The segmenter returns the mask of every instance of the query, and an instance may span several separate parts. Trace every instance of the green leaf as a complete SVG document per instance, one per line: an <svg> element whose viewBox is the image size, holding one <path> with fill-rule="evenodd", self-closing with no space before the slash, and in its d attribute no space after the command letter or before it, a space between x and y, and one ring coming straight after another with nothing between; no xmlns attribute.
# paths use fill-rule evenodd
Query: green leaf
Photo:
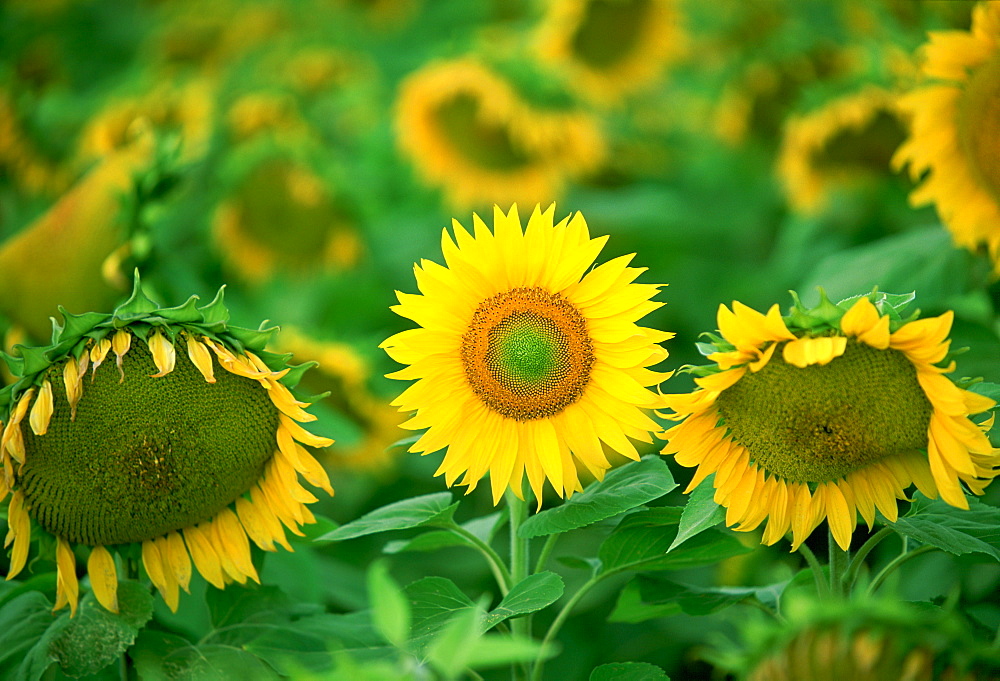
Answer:
<svg viewBox="0 0 1000 681"><path fill-rule="evenodd" d="M249 585L243 588L218 590L214 589L207 590L205 598L208 607L212 624L217 630L235 624L253 621L259 622L285 620L293 605L289 597L276 586L265 586Z"/></svg>
<svg viewBox="0 0 1000 681"><path fill-rule="evenodd" d="M392 578L384 561L376 561L368 570L368 592L372 610L372 620L376 627L390 643L401 648L405 646L411 630L411 608L407 596Z"/></svg>
<svg viewBox="0 0 1000 681"><path fill-rule="evenodd" d="M970 510L957 509L940 500L930 500L918 493L915 498L910 512L893 523L888 523L897 533L956 555L975 552L984 553L1000 561L1000 509L983 503L974 498L969 498Z"/></svg>
<svg viewBox="0 0 1000 681"><path fill-rule="evenodd" d="M200 322L202 319L202 312L197 308L198 296L192 295L181 305L168 308L161 308L156 310L156 314L161 317L172 322L182 323L189 322Z"/></svg>
<svg viewBox="0 0 1000 681"><path fill-rule="evenodd" d="M439 530L424 533L410 539L398 540L387 543L382 551L388 554L394 554L404 552L429 552L456 546L473 546L469 540L461 536L445 530Z"/></svg>
<svg viewBox="0 0 1000 681"><path fill-rule="evenodd" d="M992 409L995 410L1000 409L1000 384L993 383L982 381L969 386L968 390L985 396L993 400L999 404Z"/></svg>
<svg viewBox="0 0 1000 681"><path fill-rule="evenodd" d="M117 590L119 613L112 613L99 605L91 592L81 599L76 616L68 621L59 636L53 639L51 649L66 675L76 678L95 673L119 660L123 652L133 644L140 630L152 617L153 599L148 590L135 581L119 581Z"/></svg>
<svg viewBox="0 0 1000 681"><path fill-rule="evenodd" d="M510 665L519 662L529 662L539 658L542 648L540 643L527 638L495 634L488 634L474 641L469 650L467 661L467 667L474 669L484 669ZM550 645L548 651L540 656L544 659L551 657L556 653L555 646Z"/></svg>
<svg viewBox="0 0 1000 681"><path fill-rule="evenodd" d="M480 636L480 622L481 612L475 606L457 612L448 619L438 633L428 644L426 650L426 661L443 675L445 679L455 679L468 665L473 646Z"/></svg>
<svg viewBox="0 0 1000 681"><path fill-rule="evenodd" d="M444 525L451 522L459 502L451 503L452 497L449 492L440 492L407 499L384 506L317 538L318 542L342 541L362 536L388 531L406 529L429 525Z"/></svg>
<svg viewBox="0 0 1000 681"><path fill-rule="evenodd" d="M326 671L333 666L332 642L323 637L307 632L296 622L284 622L282 623L247 623L230 625L212 634L206 641L216 645L225 645L245 650L265 661L276 670L285 674L293 674L298 671L305 670L316 672Z"/></svg>
<svg viewBox="0 0 1000 681"><path fill-rule="evenodd" d="M638 581L632 580L625 585L619 595L614 608L608 619L612 622L637 623L680 614L682 610L678 604L673 602L654 605L644 602L641 595Z"/></svg>
<svg viewBox="0 0 1000 681"><path fill-rule="evenodd" d="M521 526L519 536L528 538L564 532L586 526L624 512L658 498L671 491L677 486L663 458L657 455L645 457L640 461L632 462L610 471L602 481L590 485L584 492L574 496L561 505L547 510L530 517Z"/></svg>
<svg viewBox="0 0 1000 681"><path fill-rule="evenodd" d="M50 649L51 639L59 633L69 619L65 613L57 617L51 614L52 603L41 593L33 591L11 598L0 610L0 677L5 680L37 681L57 659Z"/></svg>
<svg viewBox="0 0 1000 681"><path fill-rule="evenodd" d="M652 606L676 603L684 613L697 616L708 615L736 604L749 598L754 598L772 607L788 581L764 587L705 587L683 584L660 577L642 575L636 578L642 602Z"/></svg>
<svg viewBox="0 0 1000 681"><path fill-rule="evenodd" d="M475 608L475 604L450 580L442 577L427 577L410 584L403 589L409 599L413 620L410 644L412 649L419 653L425 650L432 640L440 634L457 614Z"/></svg>
<svg viewBox="0 0 1000 681"><path fill-rule="evenodd" d="M590 677L590 681L669 681L669 678L663 670L654 665L641 662L625 662L623 663L612 663L601 665L593 670Z"/></svg>
<svg viewBox="0 0 1000 681"><path fill-rule="evenodd" d="M651 509L626 516L602 544L598 553L604 573L629 569L642 570L676 570L716 563L722 559L749 552L750 548L746 547L729 534L715 530L709 530L696 535L674 550L667 552L676 536L681 510L673 507L664 507Z"/></svg>
<svg viewBox="0 0 1000 681"><path fill-rule="evenodd" d="M714 473L701 483L690 495L681 515L677 535L667 551L673 550L685 541L705 530L720 524L725 518L725 509L717 504L714 500Z"/></svg>
<svg viewBox="0 0 1000 681"><path fill-rule="evenodd" d="M487 615L484 621L484 631L492 628L501 622L512 617L533 613L546 607L557 601L562 595L564 591L564 583L561 577L554 573L545 571L532 575L515 585L503 599L500 604Z"/></svg>
<svg viewBox="0 0 1000 681"><path fill-rule="evenodd" d="M177 681L217 681L221 679L238 679L242 681L278 681L282 678L266 663L251 653L235 647L211 644L204 644L188 651L186 655L180 655L178 662L185 663L181 673L168 677Z"/></svg>

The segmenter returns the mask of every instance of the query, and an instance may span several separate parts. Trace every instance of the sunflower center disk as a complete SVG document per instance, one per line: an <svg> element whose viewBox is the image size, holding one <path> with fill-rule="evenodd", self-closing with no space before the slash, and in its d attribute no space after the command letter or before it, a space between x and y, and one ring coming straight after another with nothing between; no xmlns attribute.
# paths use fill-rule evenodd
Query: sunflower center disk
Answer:
<svg viewBox="0 0 1000 681"><path fill-rule="evenodd" d="M70 411L61 382L61 366L49 376L54 388L54 411L47 434L38 437L27 427L23 427L27 461L19 476L31 516L45 529L72 542L94 545L140 542L209 519L256 483L275 448L278 411L258 382L216 369L216 383L210 385L180 351L174 372L158 379L150 376L158 371L148 350L138 341L123 358L124 379L122 383L112 354L92 376L85 377L75 420L70 421Z"/></svg>
<svg viewBox="0 0 1000 681"><path fill-rule="evenodd" d="M436 115L440 128L449 140L462 155L480 167L498 171L508 171L520 169L528 165L531 159L516 142L511 133L508 123L488 119L483 115L481 101L476 97L467 93L461 93L437 108Z"/></svg>
<svg viewBox="0 0 1000 681"><path fill-rule="evenodd" d="M568 301L539 287L511 289L484 301L476 311L462 340L461 356L467 379L474 392L488 407L505 416L521 421L554 416L581 397L589 380L594 354L584 318Z"/></svg>
<svg viewBox="0 0 1000 681"><path fill-rule="evenodd" d="M633 56L633 52L648 24L648 18L652 8L652 0L592 0L586 3L585 16L581 21L573 37L573 51L579 60L595 70L611 68Z"/></svg>
<svg viewBox="0 0 1000 681"><path fill-rule="evenodd" d="M926 447L928 428L932 409L916 377L916 370L903 354L893 350L880 350L849 340L844 354L824 366L795 367L784 362L779 347L769 363L757 373L749 373L718 396L717 403L720 413L734 440L747 447L752 461L765 470L793 482L822 482L834 480L894 455Z"/></svg>
<svg viewBox="0 0 1000 681"><path fill-rule="evenodd" d="M996 125L1000 117L1000 57L979 68L972 74L960 105L959 132L963 149L983 180L996 196L1000 197L1000 128Z"/></svg>

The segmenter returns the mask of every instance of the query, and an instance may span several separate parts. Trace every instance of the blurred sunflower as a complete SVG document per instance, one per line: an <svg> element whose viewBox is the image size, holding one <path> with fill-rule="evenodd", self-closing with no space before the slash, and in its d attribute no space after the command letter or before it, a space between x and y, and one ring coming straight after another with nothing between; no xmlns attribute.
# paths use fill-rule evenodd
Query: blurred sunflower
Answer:
<svg viewBox="0 0 1000 681"><path fill-rule="evenodd" d="M264 92L252 92L241 95L229 108L226 117L230 134L236 142L246 141L264 133L269 133L276 137L291 140L296 138L305 139L309 131L307 123L303 120L293 97L286 93Z"/></svg>
<svg viewBox="0 0 1000 681"><path fill-rule="evenodd" d="M24 133L13 98L9 93L0 89L0 174L8 176L22 190L33 193L59 193L69 184L70 178L68 173L56 164L41 156Z"/></svg>
<svg viewBox="0 0 1000 681"><path fill-rule="evenodd" d="M333 494L325 471L299 443L320 448L332 441L307 432L298 423L315 420L287 387L309 366L288 367L283 357L261 351L271 333L227 326L228 315L220 295L206 307L196 307L196 297L176 308L160 308L143 295L137 281L132 297L111 314L64 315L64 325L56 327L51 347L21 349L21 358L7 358L18 381L0 392L5 425L0 446L0 500L10 495L6 547L12 546L8 581L25 568L32 534L54 536L57 571L56 610L67 605L75 612L78 598L75 546L90 546L87 569L96 598L106 608L116 612L118 574L114 554L124 557L139 543L144 570L172 610L177 608L180 588L187 590L194 569L216 587L257 578L247 537L263 550L274 551L276 542L291 550L281 525L300 535L299 525L314 521L306 505L317 499L298 483L297 475Z"/></svg>
<svg viewBox="0 0 1000 681"><path fill-rule="evenodd" d="M403 411L417 413L402 427L427 430L409 450L426 454L449 448L436 474L443 474L448 487L457 481L472 490L488 471L495 504L508 487L520 498L524 473L540 506L546 478L561 497L581 490L576 465L582 465L599 479L610 466L601 443L632 459L639 457L628 437L647 442L656 425L644 411L657 404L657 395L649 389L665 376L648 368L668 356L658 344L673 335L636 325L636 321L663 304L650 300L661 286L632 283L643 270L627 267L633 255L619 257L590 269L608 237L591 238L584 218L578 213L553 224L554 205L543 211L536 207L524 231L515 205L507 215L495 207L493 232L474 214L474 236L454 220L454 239L444 230L441 246L447 266L424 260L414 269L420 294L397 293L400 303L392 309L420 326L392 336L381 344L393 359L409 366L388 376L415 382L392 403Z"/></svg>
<svg viewBox="0 0 1000 681"><path fill-rule="evenodd" d="M548 108L534 105L522 98L513 83L471 58L430 63L406 78L400 87L396 109L397 142L428 184L441 186L450 205L461 208L490 203L536 203L553 201L567 180L595 168L603 155L603 140L593 118L571 108Z"/></svg>
<svg viewBox="0 0 1000 681"><path fill-rule="evenodd" d="M896 153L892 163L898 169L908 164L911 178L923 181L910 196L911 203L918 206L935 203L940 217L958 245L973 250L984 244L992 258L996 272L1000 274L1000 127L996 124L1000 113L1000 2L981 2L973 10L971 31L932 32L924 51L923 74L940 83L921 87L903 96L900 106L913 116L910 136Z"/></svg>
<svg viewBox="0 0 1000 681"><path fill-rule="evenodd" d="M543 61L564 72L568 80L584 97L602 104L614 103L625 95L641 88L657 78L666 65L676 60L684 53L686 38L676 0L552 0L538 29L536 37L537 52Z"/></svg>
<svg viewBox="0 0 1000 681"><path fill-rule="evenodd" d="M914 483L923 494L968 509L964 488L978 495L1000 471L1000 456L983 433L993 418L978 427L969 417L994 407L994 401L956 386L942 374L952 371L955 363L938 367L947 355L953 314L904 322L885 300L878 309L867 296L840 307L824 299L816 309L807 310L797 301L790 317L782 318L776 304L765 315L735 301L732 310L720 305L718 320L721 337L711 335L713 350L707 357L715 363L698 374L694 393L663 395L671 419L683 421L662 435L668 442L663 454L673 454L680 465L697 468L687 492L714 472L715 502L727 507L726 522L740 531L751 531L768 519L762 542L773 545L791 528L793 551L826 518L837 544L848 549L859 512L871 528L876 506L889 521L897 520L896 500L905 498L904 490Z"/></svg>
<svg viewBox="0 0 1000 681"><path fill-rule="evenodd" d="M276 271L304 273L352 267L360 259L362 247L353 210L345 201L334 196L319 177L302 164L287 158L276 156L255 162L233 191L217 208L213 224L214 237L226 264L245 279L258 282L270 278Z"/></svg>
<svg viewBox="0 0 1000 681"><path fill-rule="evenodd" d="M818 110L806 115L790 117L786 122L777 164L777 170L793 210L812 215L824 209L835 189L856 185L881 175L887 175L892 154L905 135L894 95L880 88L868 87L857 93L835 99Z"/></svg>

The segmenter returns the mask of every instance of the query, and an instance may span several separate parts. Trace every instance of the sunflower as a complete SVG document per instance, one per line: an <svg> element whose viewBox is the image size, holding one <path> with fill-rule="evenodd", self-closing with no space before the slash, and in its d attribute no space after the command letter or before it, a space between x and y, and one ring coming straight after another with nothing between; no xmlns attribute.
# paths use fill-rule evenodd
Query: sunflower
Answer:
<svg viewBox="0 0 1000 681"><path fill-rule="evenodd" d="M825 207L834 189L854 185L888 173L890 157L904 135L895 96L880 88L868 87L859 92L832 100L821 108L806 115L790 117L786 122L777 164L777 170L793 209L808 214L817 213Z"/></svg>
<svg viewBox="0 0 1000 681"><path fill-rule="evenodd" d="M948 353L952 313L904 322L888 300L873 295L835 305L824 299L816 309L806 310L797 300L790 317L781 317L776 304L764 315L738 302L718 308L719 337L713 335L712 365L699 372L693 393L664 395L670 419L682 421L662 435L668 442L663 454L673 454L680 465L697 468L688 492L714 472L715 501L727 508L726 523L749 532L768 519L762 542L773 545L791 528L794 551L825 517L837 543L847 550L859 513L871 528L876 508L892 522L898 517L896 499L906 499L904 490L914 483L923 494L968 509L964 488L978 495L999 472L1000 456L983 433L993 418L978 427L969 417L994 407L994 401L958 387L945 376L955 365L939 366Z"/></svg>
<svg viewBox="0 0 1000 681"><path fill-rule="evenodd" d="M603 104L612 103L655 80L666 65L677 60L684 52L686 37L680 25L680 14L676 0L552 0L536 34L536 49L541 60L564 72L568 80L588 99Z"/></svg>
<svg viewBox="0 0 1000 681"><path fill-rule="evenodd" d="M346 201L330 192L322 179L301 163L281 156L275 156L255 162L238 182L234 191L216 210L213 226L214 236L226 263L247 280L260 282L278 272L309 272L351 268L361 256L362 245L357 231L354 210Z"/></svg>
<svg viewBox="0 0 1000 681"><path fill-rule="evenodd" d="M907 164L913 180L924 179L909 197L914 206L935 203L939 215L958 245L973 250L984 244L993 260L995 272L1000 273L1000 130L996 123L1000 110L1000 2L981 2L973 10L971 31L932 32L924 51L923 73L938 83L921 87L903 96L900 105L913 116L910 136L894 155L893 164L898 169Z"/></svg>
<svg viewBox="0 0 1000 681"><path fill-rule="evenodd" d="M325 471L299 443L319 448L332 442L308 432L298 423L315 420L288 388L307 366L286 367L285 357L262 352L271 330L254 331L230 326L221 295L201 309L193 298L176 308L160 308L143 295L137 279L132 297L111 314L65 315L64 326L56 326L51 347L21 349L21 358L8 360L19 381L0 392L0 409L6 423L0 444L0 500L9 496L7 547L11 547L9 581L26 565L32 533L54 537L57 577L56 610L68 605L74 614L78 604L77 555L88 546L87 570L96 599L108 610L117 610L118 554L123 566L140 551L144 571L173 611L177 608L180 588L187 590L194 570L219 589L233 581L259 580L250 555L249 539L263 550L274 551L276 542L291 551L282 526L299 535L299 525L314 521L307 505L317 498L298 483L297 475L333 494Z"/></svg>
<svg viewBox="0 0 1000 681"><path fill-rule="evenodd" d="M593 118L572 108L535 106L521 96L514 83L471 57L430 63L406 78L400 87L396 109L397 142L428 184L442 187L447 200L453 207L464 208L493 202L533 204L552 201L568 180L596 168L603 155L603 141Z"/></svg>
<svg viewBox="0 0 1000 681"><path fill-rule="evenodd" d="M403 427L426 430L409 450L426 454L449 448L435 475L444 475L448 487L457 481L471 491L488 471L495 504L508 487L520 497L524 473L540 506L546 478L560 497L581 490L577 470L578 463L599 479L610 466L601 443L634 460L639 457L629 437L648 443L656 425L644 411L657 403L657 395L647 387L657 385L665 376L648 368L668 356L659 344L673 334L637 326L636 321L663 304L649 299L659 291L660 285L632 283L643 269L627 267L633 255L619 257L590 270L608 237L591 238L584 217L578 213L553 225L554 205L543 211L536 207L523 232L516 206L506 215L495 207L493 232L475 214L473 235L454 220L454 239L444 230L442 244L446 267L424 260L414 268L420 294L397 293L400 303L392 310L420 325L384 340L382 346L394 360L409 366L388 376L415 382L392 403L402 411L417 412Z"/></svg>

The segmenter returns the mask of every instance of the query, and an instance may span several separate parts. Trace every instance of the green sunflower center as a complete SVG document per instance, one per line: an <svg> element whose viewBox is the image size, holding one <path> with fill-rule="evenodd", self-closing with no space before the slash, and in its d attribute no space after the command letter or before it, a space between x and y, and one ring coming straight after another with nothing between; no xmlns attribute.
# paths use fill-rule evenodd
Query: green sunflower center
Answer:
<svg viewBox="0 0 1000 681"><path fill-rule="evenodd" d="M610 69L633 56L633 52L647 27L652 8L652 0L592 0L586 3L585 15L582 19L573 37L572 49L577 58L588 66L595 69Z"/></svg>
<svg viewBox="0 0 1000 681"><path fill-rule="evenodd" d="M917 380L915 368L903 354L894 350L880 350L849 340L844 354L824 366L814 365L801 369L783 361L780 347L765 367L755 374L749 372L734 385L721 393L717 400L718 409L734 440L747 448L753 462L765 470L793 482L823 482L839 479L848 474L903 452L926 448L932 407Z"/></svg>
<svg viewBox="0 0 1000 681"><path fill-rule="evenodd" d="M47 434L38 437L24 424L26 463L18 478L31 515L46 531L77 543L100 545L140 542L209 519L256 483L276 447L278 411L259 382L215 368L216 384L208 383L180 351L174 371L161 378L150 377L158 371L145 344L137 341L123 359L124 379L121 383L113 354L91 375L85 377L75 420L71 420L60 371L51 372L55 407Z"/></svg>
<svg viewBox="0 0 1000 681"><path fill-rule="evenodd" d="M830 172L849 172L857 170L864 170L882 172L887 168L896 149L905 140L906 132L898 117L887 111L881 110L872 116L870 120L860 127L842 128L830 137L812 156L813 165L819 170Z"/></svg>
<svg viewBox="0 0 1000 681"><path fill-rule="evenodd" d="M461 358L470 387L488 407L505 416L521 421L553 416L581 397L588 382L594 358L592 345L584 319L578 310L558 294L551 294L539 287L522 287L503 292L482 302L476 311L462 340Z"/></svg>
<svg viewBox="0 0 1000 681"><path fill-rule="evenodd" d="M461 93L441 105L435 113L440 130L459 153L479 167L499 171L509 171L523 168L529 164L531 159L513 138L506 123L487 119L482 113L479 98L468 93Z"/></svg>
<svg viewBox="0 0 1000 681"><path fill-rule="evenodd" d="M965 89L964 95L960 104L958 127L960 140L964 151L980 177L994 194L1000 198L1000 58L995 58L973 72Z"/></svg>

